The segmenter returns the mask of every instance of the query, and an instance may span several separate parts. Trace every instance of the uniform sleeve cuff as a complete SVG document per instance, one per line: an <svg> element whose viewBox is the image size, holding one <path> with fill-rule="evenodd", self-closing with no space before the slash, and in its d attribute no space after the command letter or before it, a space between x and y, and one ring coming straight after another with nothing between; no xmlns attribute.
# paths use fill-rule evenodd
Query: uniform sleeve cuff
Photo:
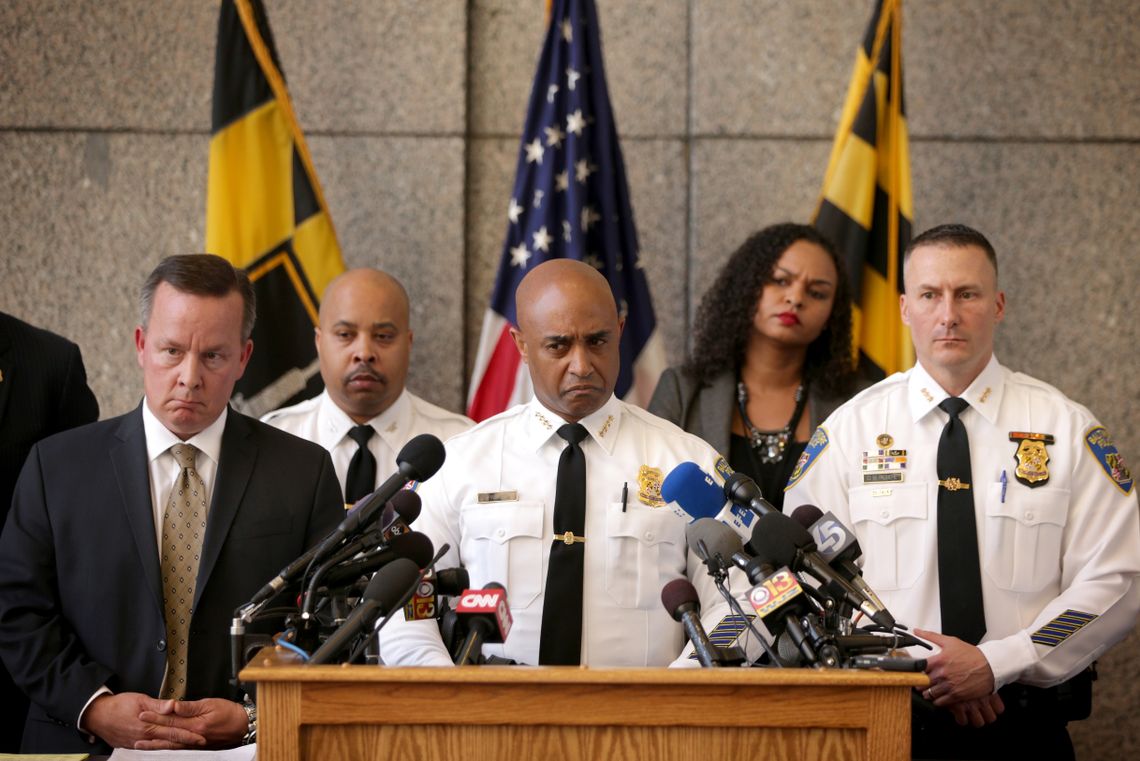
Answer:
<svg viewBox="0 0 1140 761"><path fill-rule="evenodd" d="M995 683L995 690L1015 681L1037 661L1036 649L1026 632L1022 631L1011 636L998 640L983 643L977 646L987 660L994 675Z"/></svg>

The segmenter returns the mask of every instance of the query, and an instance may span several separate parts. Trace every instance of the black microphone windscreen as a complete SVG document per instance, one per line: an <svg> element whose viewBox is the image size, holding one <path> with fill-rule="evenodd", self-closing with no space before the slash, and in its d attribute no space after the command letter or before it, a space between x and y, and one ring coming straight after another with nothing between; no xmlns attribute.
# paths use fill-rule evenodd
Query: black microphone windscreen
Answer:
<svg viewBox="0 0 1140 761"><path fill-rule="evenodd" d="M421 511L422 505L422 500L416 492L409 489L402 489L395 494L389 502L389 504L395 513L403 519L405 523L410 524L417 519Z"/></svg>
<svg viewBox="0 0 1140 761"><path fill-rule="evenodd" d="M446 455L444 447L439 438L431 434L424 434L416 435L406 443L398 454L396 459L400 473L408 478L419 481L425 481L434 475L442 465Z"/></svg>
<svg viewBox="0 0 1140 761"><path fill-rule="evenodd" d="M801 526L805 528L809 528L816 523L819 519L823 517L823 511L813 505L805 504L798 507L792 512L791 517Z"/></svg>
<svg viewBox="0 0 1140 761"><path fill-rule="evenodd" d="M412 560L418 568L424 568L430 563L434 553L434 547L431 541L425 534L415 531L393 536L389 543L389 547L401 557Z"/></svg>
<svg viewBox="0 0 1140 761"><path fill-rule="evenodd" d="M440 570L436 574L436 591L438 595L457 596L470 587L470 578L467 569L460 567Z"/></svg>
<svg viewBox="0 0 1140 761"><path fill-rule="evenodd" d="M780 659L786 667L797 667L803 664L803 654L785 630L777 638L777 651Z"/></svg>
<svg viewBox="0 0 1140 761"><path fill-rule="evenodd" d="M798 548L812 543L808 531L789 517L779 513L771 513L760 518L754 528L752 537L748 543L748 548L755 557L763 562L767 562L776 567L792 565Z"/></svg>
<svg viewBox="0 0 1140 761"><path fill-rule="evenodd" d="M386 613L396 606L409 590L419 577L419 569L415 562L407 558L400 558L380 568L370 581L364 593L364 598L372 600L378 604L380 609Z"/></svg>
<svg viewBox="0 0 1140 761"><path fill-rule="evenodd" d="M762 497L761 491L753 479L745 474L738 472L734 472L725 480L724 489L727 498L738 504L747 504L753 499Z"/></svg>
<svg viewBox="0 0 1140 761"><path fill-rule="evenodd" d="M711 557L720 554L727 562L735 552L742 550L742 543L738 534L728 526L712 518L700 518L686 526L686 539L689 547L696 549L702 539Z"/></svg>
<svg viewBox="0 0 1140 761"><path fill-rule="evenodd" d="M681 616L680 608L686 604L699 605L699 597L695 588L688 579L678 578L667 583L662 589L661 598L663 606L675 620L680 621Z"/></svg>

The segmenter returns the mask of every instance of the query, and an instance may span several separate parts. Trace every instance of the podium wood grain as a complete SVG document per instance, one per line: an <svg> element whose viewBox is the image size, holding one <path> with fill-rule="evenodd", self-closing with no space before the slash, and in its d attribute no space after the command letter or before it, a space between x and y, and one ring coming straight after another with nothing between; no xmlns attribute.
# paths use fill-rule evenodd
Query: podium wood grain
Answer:
<svg viewBox="0 0 1140 761"><path fill-rule="evenodd" d="M421 759L428 761L527 759L611 759L615 761L696 761L703 758L758 757L772 760L910 759L910 688L927 684L925 675L838 670L702 669L592 669L565 667L469 667L449 669L354 666L302 666L292 654L265 649L242 671L242 680L257 682L259 713L258 761Z"/></svg>

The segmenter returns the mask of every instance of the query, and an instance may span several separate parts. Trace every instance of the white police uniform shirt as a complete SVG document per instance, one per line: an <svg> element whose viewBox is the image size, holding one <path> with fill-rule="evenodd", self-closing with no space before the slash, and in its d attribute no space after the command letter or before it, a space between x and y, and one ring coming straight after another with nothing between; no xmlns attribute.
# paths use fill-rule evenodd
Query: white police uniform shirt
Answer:
<svg viewBox="0 0 1140 761"><path fill-rule="evenodd" d="M444 441L475 424L470 419L427 402L404 389L389 408L369 421L375 432L368 443L369 450L376 459L376 486L397 471L396 455L411 438L424 433L432 434ZM326 389L316 397L269 413L262 417L262 421L301 438L317 443L329 451L343 493L351 460L359 446L347 434L356 424L333 400Z"/></svg>
<svg viewBox="0 0 1140 761"><path fill-rule="evenodd" d="M706 443L665 420L611 397L602 408L580 421L590 434L581 444L586 460L587 504L585 530L584 610L581 663L593 666L632 666L699 665L682 654L683 628L668 615L661 601L661 588L671 580L687 576L698 590L704 627L710 632L729 612L707 572L685 543L686 522L660 500L660 481L680 462L693 461L712 474L720 456ZM559 602L544 600L559 458L567 443L556 432L565 422L534 399L491 418L446 442L447 457L441 470L419 488L424 507L413 528L426 534L438 549L446 542L451 548L436 567L466 567L474 589L495 581L505 585L513 624L504 645L486 645L483 653L503 656L526 664L538 664L540 631L544 605ZM380 634L382 660L391 665L451 665L435 621L405 621L399 613ZM629 486L623 510L623 483Z"/></svg>
<svg viewBox="0 0 1140 761"><path fill-rule="evenodd" d="M971 405L960 416L968 431L986 630L979 647L991 666L998 687L1015 681L1046 688L1072 677L1130 631L1140 609L1140 526L1134 482L1107 435L1088 410L1041 381L1006 369L994 357L961 396ZM920 365L872 386L834 412L814 434L789 482L785 505L813 504L834 514L857 534L863 553L863 575L896 618L907 626L941 631L937 550L937 447L948 416L937 407L948 395ZM1018 479L1043 476L1041 465L1020 465L1018 433L1048 434L1055 443L1045 443L1047 477L1034 487Z"/></svg>

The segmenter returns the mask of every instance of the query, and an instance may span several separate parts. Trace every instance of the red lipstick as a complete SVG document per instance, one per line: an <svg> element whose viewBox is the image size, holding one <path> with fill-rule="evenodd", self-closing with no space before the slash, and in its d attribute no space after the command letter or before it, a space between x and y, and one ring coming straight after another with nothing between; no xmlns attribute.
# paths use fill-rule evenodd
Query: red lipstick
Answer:
<svg viewBox="0 0 1140 761"><path fill-rule="evenodd" d="M800 325L800 320L796 314L792 312L785 312L778 315L777 316L782 325L787 326Z"/></svg>

